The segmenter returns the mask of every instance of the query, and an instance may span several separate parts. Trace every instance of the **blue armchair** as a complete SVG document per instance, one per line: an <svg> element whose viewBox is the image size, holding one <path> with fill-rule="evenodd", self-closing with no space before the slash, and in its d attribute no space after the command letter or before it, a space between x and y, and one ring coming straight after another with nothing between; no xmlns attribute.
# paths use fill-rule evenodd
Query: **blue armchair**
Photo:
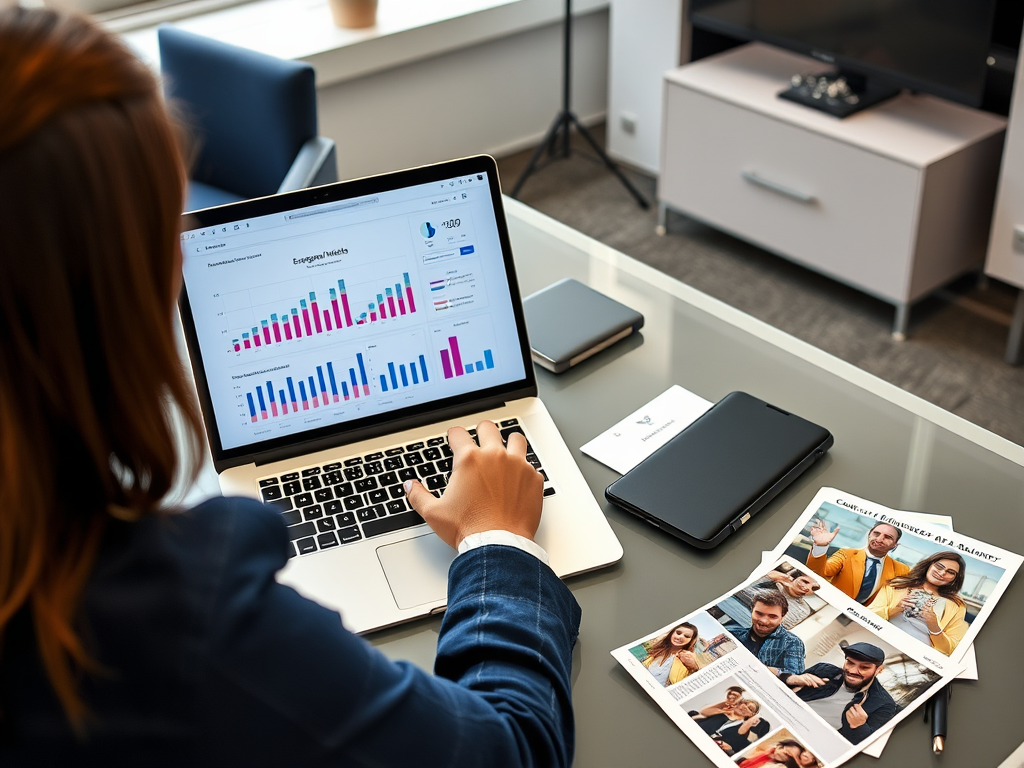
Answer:
<svg viewBox="0 0 1024 768"><path fill-rule="evenodd" d="M161 68L167 97L181 103L198 143L186 207L186 211L333 182L338 180L334 141L318 135L314 69L308 64L276 58L167 26L158 29Z"/></svg>

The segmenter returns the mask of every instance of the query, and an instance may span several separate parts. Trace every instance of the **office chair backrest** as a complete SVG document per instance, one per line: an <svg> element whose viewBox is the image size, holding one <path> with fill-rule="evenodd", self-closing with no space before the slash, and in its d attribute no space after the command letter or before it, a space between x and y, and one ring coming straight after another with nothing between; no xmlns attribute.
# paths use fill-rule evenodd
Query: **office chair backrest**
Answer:
<svg viewBox="0 0 1024 768"><path fill-rule="evenodd" d="M194 180L249 198L276 193L304 142L317 135L317 114L314 69L308 64L280 59L163 25L158 31L161 66L166 96L183 103L185 114L198 141L198 153L191 176Z"/></svg>

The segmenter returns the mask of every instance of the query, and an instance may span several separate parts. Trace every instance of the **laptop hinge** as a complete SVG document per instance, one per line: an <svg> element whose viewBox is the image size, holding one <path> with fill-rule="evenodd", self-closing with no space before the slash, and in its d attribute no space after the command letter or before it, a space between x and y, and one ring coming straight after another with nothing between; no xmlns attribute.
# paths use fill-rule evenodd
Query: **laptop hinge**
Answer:
<svg viewBox="0 0 1024 768"><path fill-rule="evenodd" d="M285 460L406 430L441 421L455 421L466 415L505 406L507 402L538 394L534 387L526 390L509 393L505 396L437 410L415 416L387 422L356 430L350 430L328 437L289 446L218 463L216 468L218 472L233 466L254 463L258 466Z"/></svg>

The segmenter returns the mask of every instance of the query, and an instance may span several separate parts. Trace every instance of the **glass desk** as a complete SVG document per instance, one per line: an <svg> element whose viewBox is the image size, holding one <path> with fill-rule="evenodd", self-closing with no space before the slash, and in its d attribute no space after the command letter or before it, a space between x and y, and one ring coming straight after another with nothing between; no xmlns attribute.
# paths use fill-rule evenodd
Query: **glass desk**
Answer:
<svg viewBox="0 0 1024 768"><path fill-rule="evenodd" d="M540 392L624 548L624 559L613 567L568 580L583 609L583 624L574 657L574 697L577 720L577 766L711 765L612 658L609 651L700 607L749 575L763 551L774 547L822 485L832 486L894 508L953 515L957 531L1024 553L1024 449L965 421L686 286L512 200L505 201L523 296L566 276L576 278L644 313L643 331L558 376L537 368ZM607 503L602 491L618 475L578 451L580 446L672 385L676 383L712 401L741 389L829 428L836 444L828 455L717 550L699 552ZM852 764L887 766L996 766L1018 746L1024 732L1021 698L1024 693L1024 662L1015 656L1024 636L1019 615L1024 592L1020 576L1010 586L976 644L981 682L958 682L951 704L948 747L942 759L932 756L929 728L917 714L898 726L879 762L861 755ZM370 635L370 641L391 657L409 659L430 670L441 619L435 617Z"/></svg>

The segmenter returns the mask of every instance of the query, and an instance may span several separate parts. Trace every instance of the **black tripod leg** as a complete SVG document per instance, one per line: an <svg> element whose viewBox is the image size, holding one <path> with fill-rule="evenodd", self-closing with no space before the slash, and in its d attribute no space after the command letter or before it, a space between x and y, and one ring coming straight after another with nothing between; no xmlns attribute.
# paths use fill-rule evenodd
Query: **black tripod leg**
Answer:
<svg viewBox="0 0 1024 768"><path fill-rule="evenodd" d="M574 114L569 113L568 118L575 126L577 130L591 146L609 170L613 172L632 195L643 209L649 208L649 203L622 172L614 161L607 155L605 151L595 140Z"/></svg>
<svg viewBox="0 0 1024 768"><path fill-rule="evenodd" d="M533 171L541 155L548 146L553 143L560 128L564 125L567 132L569 128L568 115L565 113L559 113L549 128L544 138L536 148L528 163L519 176L510 194L512 198L517 199L522 186L527 178Z"/></svg>

